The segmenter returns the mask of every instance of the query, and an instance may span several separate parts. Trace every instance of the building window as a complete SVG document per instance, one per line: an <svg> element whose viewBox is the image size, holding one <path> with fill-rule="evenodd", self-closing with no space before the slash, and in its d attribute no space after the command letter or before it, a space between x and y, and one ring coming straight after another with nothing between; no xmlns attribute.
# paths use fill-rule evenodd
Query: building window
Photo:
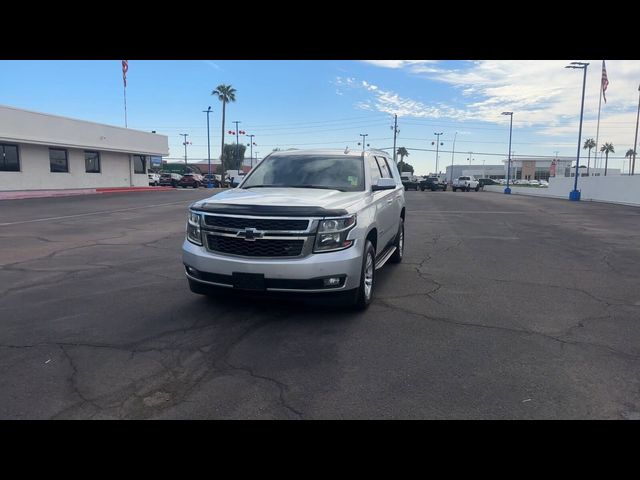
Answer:
<svg viewBox="0 0 640 480"><path fill-rule="evenodd" d="M16 145L0 144L0 171L20 171L19 159L18 154L18 148Z"/></svg>
<svg viewBox="0 0 640 480"><path fill-rule="evenodd" d="M57 149L49 148L50 164L50 171L57 173L69 173L67 151L63 149Z"/></svg>
<svg viewBox="0 0 640 480"><path fill-rule="evenodd" d="M91 151L84 151L85 159L85 168L87 173L101 173L100 159L99 152Z"/></svg>
<svg viewBox="0 0 640 480"><path fill-rule="evenodd" d="M134 165L134 173L139 174L143 174L147 173L146 165L147 161L146 156L142 155L133 155Z"/></svg>

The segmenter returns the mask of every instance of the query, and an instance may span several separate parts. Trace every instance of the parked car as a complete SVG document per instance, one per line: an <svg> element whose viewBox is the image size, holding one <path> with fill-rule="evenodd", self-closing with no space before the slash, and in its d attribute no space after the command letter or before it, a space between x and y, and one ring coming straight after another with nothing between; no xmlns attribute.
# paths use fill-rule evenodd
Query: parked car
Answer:
<svg viewBox="0 0 640 480"><path fill-rule="evenodd" d="M190 289L197 294L214 295L217 287L245 291L274 292L311 295L326 301L341 297L340 301L364 310L371 302L375 293L376 273L387 261L397 263L402 261L404 249L405 196L397 166L388 153L378 150L359 152L336 150L274 151L252 170L239 188L224 191L189 206L182 258Z"/></svg>
<svg viewBox="0 0 640 480"><path fill-rule="evenodd" d="M203 175L203 185L208 186L210 180L213 187L214 188L219 188L220 186L220 179L219 181L220 176L219 175L211 174L207 174Z"/></svg>
<svg viewBox="0 0 640 480"><path fill-rule="evenodd" d="M432 175L424 176L422 180L421 179L419 183L419 187L421 191L429 190L434 191L439 190L446 191L447 187L447 183L444 176Z"/></svg>
<svg viewBox="0 0 640 480"><path fill-rule="evenodd" d="M401 176L401 182L404 187L405 191L408 190L412 189L417 191L419 187L419 182L417 177L409 173L402 173Z"/></svg>
<svg viewBox="0 0 640 480"><path fill-rule="evenodd" d="M153 172L148 172L149 185L152 186L158 186L160 183L160 174Z"/></svg>
<svg viewBox="0 0 640 480"><path fill-rule="evenodd" d="M180 180L177 185L178 187L185 188L190 187L194 188L198 188L203 185L203 176L199 174L193 173L185 173Z"/></svg>
<svg viewBox="0 0 640 480"><path fill-rule="evenodd" d="M547 187L549 186L549 182L546 180L540 180L539 183L540 181L540 186L543 187Z"/></svg>
<svg viewBox="0 0 640 480"><path fill-rule="evenodd" d="M181 179L182 175L175 173L160 173L159 186L168 186L177 187L178 183Z"/></svg>
<svg viewBox="0 0 640 480"><path fill-rule="evenodd" d="M529 185L535 186L539 186L540 184L539 180L533 179L528 181Z"/></svg>
<svg viewBox="0 0 640 480"><path fill-rule="evenodd" d="M480 188L482 188L486 185L499 185L499 182L489 178L480 178L482 179L478 179L478 181Z"/></svg>
<svg viewBox="0 0 640 480"><path fill-rule="evenodd" d="M474 176L461 176L454 180L452 185L452 189L455 193L458 189L460 190L469 192L471 190L479 191L479 184L477 180L476 180Z"/></svg>

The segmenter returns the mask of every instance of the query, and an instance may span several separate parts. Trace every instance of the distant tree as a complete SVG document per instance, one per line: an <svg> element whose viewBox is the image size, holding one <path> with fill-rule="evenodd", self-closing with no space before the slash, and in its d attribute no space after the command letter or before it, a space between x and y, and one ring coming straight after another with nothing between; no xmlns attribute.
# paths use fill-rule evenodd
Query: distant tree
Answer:
<svg viewBox="0 0 640 480"><path fill-rule="evenodd" d="M403 162L404 157L409 156L409 153L405 147L399 147L396 154L400 156L400 161L398 164L398 168L400 172L405 171L404 169L403 171L404 160Z"/></svg>
<svg viewBox="0 0 640 480"><path fill-rule="evenodd" d="M605 165L605 170L604 174L606 177L607 173L608 161L608 157L609 153L615 153L614 146L612 143L605 143L600 150L600 151L605 153L606 158Z"/></svg>
<svg viewBox="0 0 640 480"><path fill-rule="evenodd" d="M277 151L281 151L282 150L278 147L276 147L272 150L273 152Z"/></svg>
<svg viewBox="0 0 640 480"><path fill-rule="evenodd" d="M590 155L591 149L596 147L596 145L595 141L591 138L586 140L585 140L584 144L583 149L588 149L588 158L587 171L589 171L590 165Z"/></svg>
<svg viewBox="0 0 640 480"><path fill-rule="evenodd" d="M225 144L223 151L223 162L224 170L240 170L242 167L242 163L246 150L246 146L242 144L237 145L235 144Z"/></svg>
<svg viewBox="0 0 640 480"><path fill-rule="evenodd" d="M218 97L219 101L221 101L223 106L222 113L222 129L221 152L220 156L222 168L222 173L224 176L225 167L224 158L224 151L225 145L224 141L225 129L225 124L226 104L230 102L235 102L236 98L235 99L236 90L230 85L221 84L214 89L211 94Z"/></svg>
<svg viewBox="0 0 640 480"><path fill-rule="evenodd" d="M399 163L399 169L400 173L405 172L410 172L412 175L414 172L414 168L411 164L404 162L400 163L402 164ZM400 168L401 165L401 170Z"/></svg>
<svg viewBox="0 0 640 480"><path fill-rule="evenodd" d="M630 149L626 152L625 157L628 158L629 158L629 170L631 173L631 159L636 153L634 149Z"/></svg>

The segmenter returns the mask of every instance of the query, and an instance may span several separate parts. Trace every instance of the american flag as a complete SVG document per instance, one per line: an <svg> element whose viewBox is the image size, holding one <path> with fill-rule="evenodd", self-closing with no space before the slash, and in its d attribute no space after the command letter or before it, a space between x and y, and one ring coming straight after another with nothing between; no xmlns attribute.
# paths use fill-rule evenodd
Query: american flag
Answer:
<svg viewBox="0 0 640 480"><path fill-rule="evenodd" d="M128 60L122 60L122 66L123 76L124 86L126 87L127 82L126 79L126 74L128 70Z"/></svg>
<svg viewBox="0 0 640 480"><path fill-rule="evenodd" d="M602 70L602 81L601 79L602 85L602 87L603 97L606 104L606 98L605 93L609 83L608 79L605 65L605 61L603 59Z"/></svg>

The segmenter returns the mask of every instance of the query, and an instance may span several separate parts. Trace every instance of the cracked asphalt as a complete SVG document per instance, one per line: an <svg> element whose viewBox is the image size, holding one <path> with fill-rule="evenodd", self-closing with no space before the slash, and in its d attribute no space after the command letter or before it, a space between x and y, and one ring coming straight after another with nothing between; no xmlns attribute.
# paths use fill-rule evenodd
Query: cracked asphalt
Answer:
<svg viewBox="0 0 640 480"><path fill-rule="evenodd" d="M364 314L304 303L233 296L211 299L191 294L183 274L180 256L187 204L208 195L206 190L197 190L0 201L0 419L640 419L640 208L478 192L407 192L406 255L403 264L386 266L377 274L376 300Z"/></svg>

